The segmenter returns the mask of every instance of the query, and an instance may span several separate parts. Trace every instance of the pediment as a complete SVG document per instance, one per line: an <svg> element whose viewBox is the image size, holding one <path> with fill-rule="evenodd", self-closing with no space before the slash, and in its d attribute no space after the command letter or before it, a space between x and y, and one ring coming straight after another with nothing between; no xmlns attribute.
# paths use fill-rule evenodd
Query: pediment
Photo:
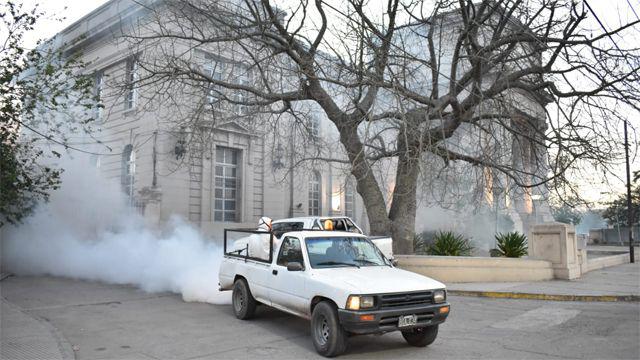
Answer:
<svg viewBox="0 0 640 360"><path fill-rule="evenodd" d="M218 130L231 132L247 134L247 136L251 132L245 127L234 121L229 121L216 126L215 126L214 130Z"/></svg>

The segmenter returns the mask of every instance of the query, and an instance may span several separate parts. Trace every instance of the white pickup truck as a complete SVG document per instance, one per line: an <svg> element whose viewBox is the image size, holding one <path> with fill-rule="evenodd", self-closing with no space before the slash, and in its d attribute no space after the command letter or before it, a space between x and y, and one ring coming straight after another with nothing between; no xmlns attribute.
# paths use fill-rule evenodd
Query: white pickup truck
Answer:
<svg viewBox="0 0 640 360"><path fill-rule="evenodd" d="M443 323L449 314L450 307L446 300L446 290L442 283L423 276L396 268L366 236L357 233L341 231L318 231L308 230L283 233L279 246L271 251L268 259L253 258L236 251L227 252L227 235L235 231L264 237L273 247L275 236L270 232L226 229L225 234L225 254L219 270L220 290L233 290L232 305L236 317L242 320L252 318L259 303L311 320L311 333L314 346L319 354L329 357L336 356L346 351L349 336L360 334L378 334L399 330L409 344L415 346L427 346L436 339L439 324Z"/></svg>
<svg viewBox="0 0 640 360"><path fill-rule="evenodd" d="M325 221L330 220L333 225L333 230L338 231L346 231L360 234L364 234L363 230L350 218L345 216L310 216L306 217L300 217L280 219L272 221L272 230L278 239L286 232L291 231L298 231L308 229L325 230ZM369 238L382 252L388 259L393 259L392 244L392 238L387 236L369 236Z"/></svg>

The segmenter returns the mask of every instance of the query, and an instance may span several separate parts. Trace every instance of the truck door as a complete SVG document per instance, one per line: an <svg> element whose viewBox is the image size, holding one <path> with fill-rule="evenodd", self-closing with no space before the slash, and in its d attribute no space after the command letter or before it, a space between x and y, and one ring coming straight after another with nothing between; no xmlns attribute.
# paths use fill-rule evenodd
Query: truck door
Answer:
<svg viewBox="0 0 640 360"><path fill-rule="evenodd" d="M281 306L298 313L305 313L308 300L305 296L305 270L306 268L302 252L301 241L297 238L288 236L283 239L276 261L272 266L272 273L270 285L270 297L272 304ZM287 269L287 265L293 262L297 262L301 264L303 269L299 271L291 271Z"/></svg>

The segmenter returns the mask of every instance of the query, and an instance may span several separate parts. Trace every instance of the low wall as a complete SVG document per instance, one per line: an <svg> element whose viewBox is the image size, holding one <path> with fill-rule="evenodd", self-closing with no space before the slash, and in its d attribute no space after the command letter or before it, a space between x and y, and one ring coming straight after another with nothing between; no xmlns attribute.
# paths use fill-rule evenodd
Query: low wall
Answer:
<svg viewBox="0 0 640 360"><path fill-rule="evenodd" d="M511 258L465 257L439 256L395 255L396 259L400 268L427 276L443 282L521 282L549 280L554 278L554 272L551 262L544 260L521 259Z"/></svg>
<svg viewBox="0 0 640 360"><path fill-rule="evenodd" d="M599 257L597 258L587 259L587 265L586 272L601 269L607 267L628 263L630 262L630 253L623 253L623 254L608 256Z"/></svg>

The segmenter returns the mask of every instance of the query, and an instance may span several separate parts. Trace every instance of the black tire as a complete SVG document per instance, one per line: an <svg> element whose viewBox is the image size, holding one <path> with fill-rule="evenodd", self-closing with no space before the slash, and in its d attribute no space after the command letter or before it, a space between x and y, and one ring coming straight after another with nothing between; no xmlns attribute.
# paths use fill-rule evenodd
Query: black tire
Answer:
<svg viewBox="0 0 640 360"><path fill-rule="evenodd" d="M434 342L437 336L438 332L438 325L432 325L434 326L420 327L405 331L402 331L402 334L407 343L412 346L419 347L425 347L429 345Z"/></svg>
<svg viewBox="0 0 640 360"><path fill-rule="evenodd" d="M347 334L344 330L339 321L337 310L334 304L324 301L317 304L313 311L311 322L311 334L314 346L317 352L321 355L327 357L335 357L345 352L347 348Z"/></svg>
<svg viewBox="0 0 640 360"><path fill-rule="evenodd" d="M248 285L245 279L238 279L234 284L232 296L232 305L235 315L238 319L245 320L252 318L254 316L257 302L251 293Z"/></svg>

